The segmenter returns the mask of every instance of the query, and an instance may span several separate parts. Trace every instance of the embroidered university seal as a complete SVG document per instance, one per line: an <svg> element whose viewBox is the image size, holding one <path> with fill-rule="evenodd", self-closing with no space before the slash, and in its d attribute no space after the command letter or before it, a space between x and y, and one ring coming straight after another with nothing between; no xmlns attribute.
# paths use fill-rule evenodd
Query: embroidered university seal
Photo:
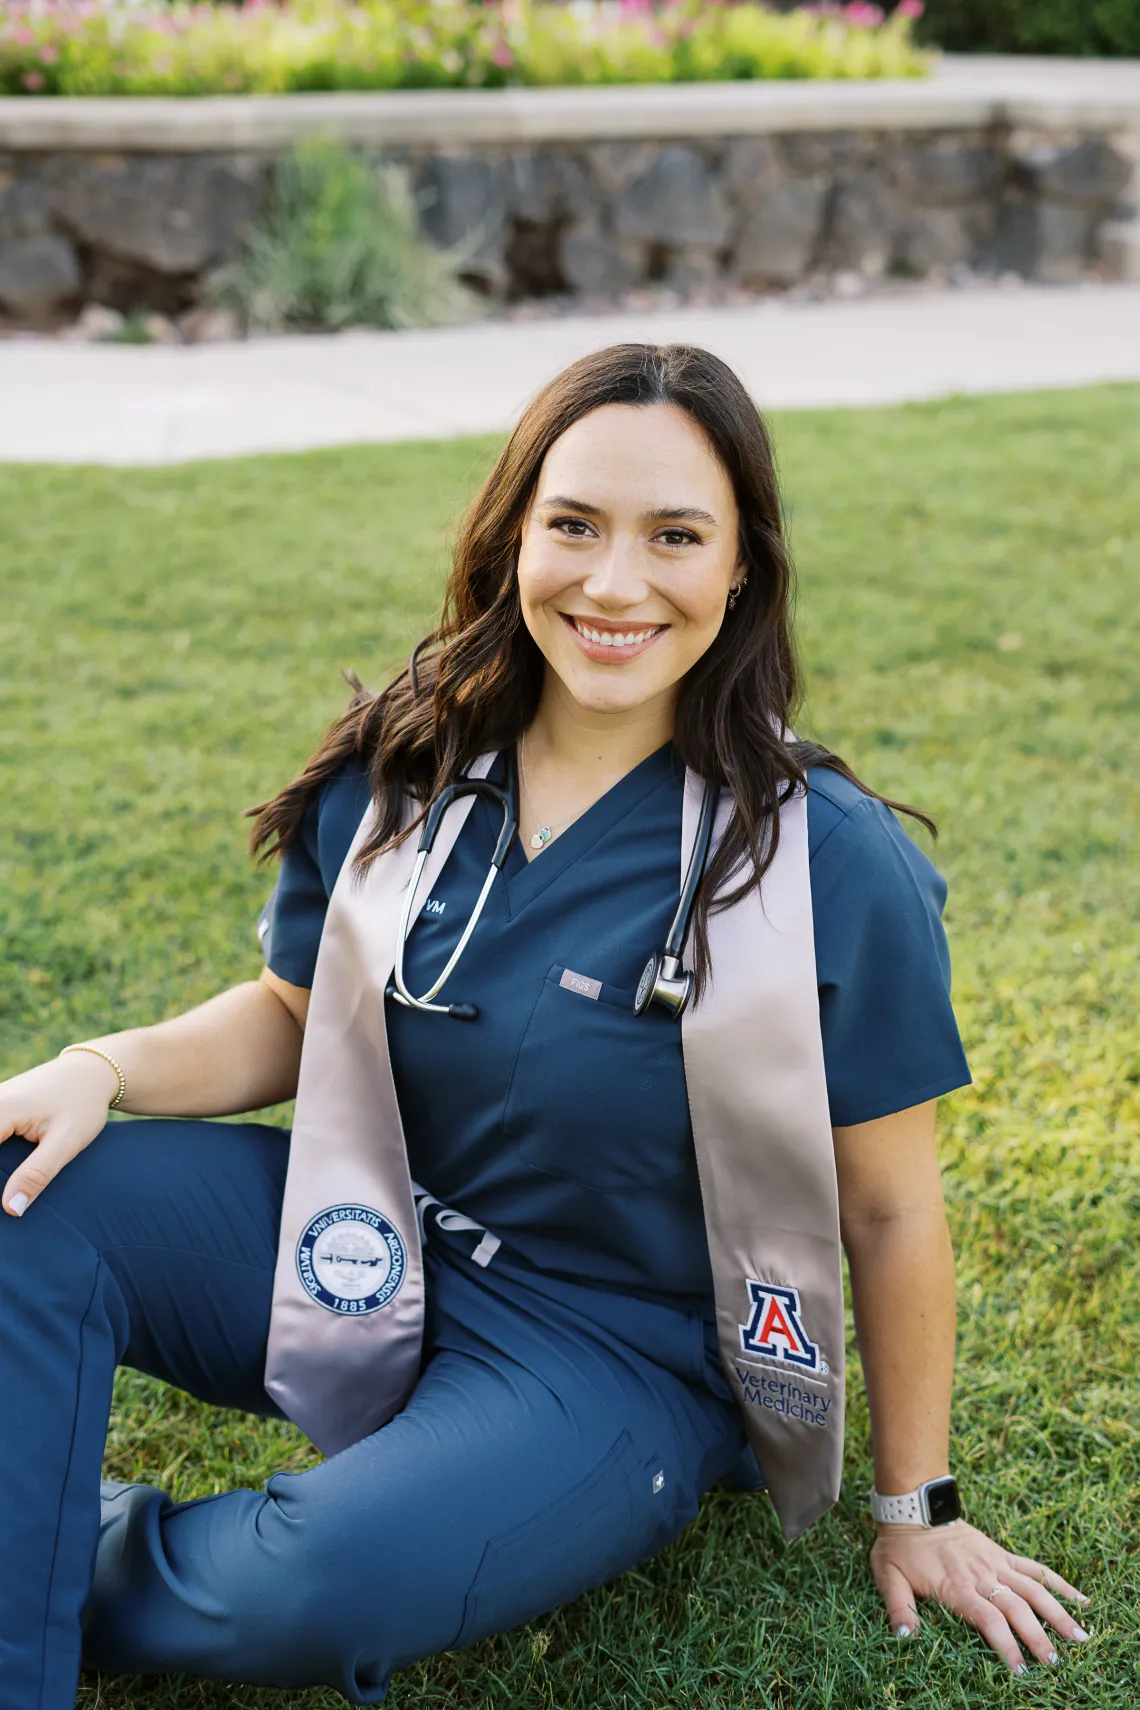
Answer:
<svg viewBox="0 0 1140 1710"><path fill-rule="evenodd" d="M381 1309L393 1299L404 1280L407 1266L406 1247L396 1227L386 1217L367 1206L349 1204L329 1207L310 1220L300 1236L295 1259L301 1283L312 1299L327 1310L343 1316L363 1316Z"/></svg>

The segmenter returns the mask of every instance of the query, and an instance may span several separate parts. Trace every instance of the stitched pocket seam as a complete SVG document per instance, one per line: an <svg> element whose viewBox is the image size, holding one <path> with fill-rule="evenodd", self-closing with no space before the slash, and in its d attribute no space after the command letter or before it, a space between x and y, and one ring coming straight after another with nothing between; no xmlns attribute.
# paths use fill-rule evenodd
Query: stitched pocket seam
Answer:
<svg viewBox="0 0 1140 1710"><path fill-rule="evenodd" d="M526 1540L565 1512L568 1516L575 1506L592 1492L596 1498L559 1529L561 1540L569 1540L617 1497L625 1495L627 1532L632 1535L633 1513L628 1476L623 1484L614 1484L606 1477L615 1466L619 1467L632 1458L632 1438L626 1428L599 1463L575 1485L536 1513L495 1535L488 1541L465 1601L463 1623L455 1643L461 1645L476 1620L481 1595L512 1577L517 1570L517 1553ZM501 1566L509 1554L513 1560Z"/></svg>
<svg viewBox="0 0 1140 1710"><path fill-rule="evenodd" d="M558 979L564 970L561 964L551 964L541 983L516 1046L499 1122L499 1130L504 1142L516 1146L522 1162L538 1176L569 1183L581 1191L607 1197L646 1193L659 1190L662 1184L679 1181L688 1173L688 1159L668 1172L653 1170L629 1180L590 1181L564 1167L552 1167L545 1159L539 1161L527 1151L533 1144L533 1137L525 1138L522 1126L514 1117L520 1067L529 1042L534 1050L539 1049L532 1041L535 1020L543 1003L560 990ZM592 1001L608 1009L627 1010L621 999L627 995L620 988L603 983L603 995L596 1001L567 991L561 994L569 1004L576 1002L588 1007ZM633 993L629 993L628 1011L632 1018Z"/></svg>

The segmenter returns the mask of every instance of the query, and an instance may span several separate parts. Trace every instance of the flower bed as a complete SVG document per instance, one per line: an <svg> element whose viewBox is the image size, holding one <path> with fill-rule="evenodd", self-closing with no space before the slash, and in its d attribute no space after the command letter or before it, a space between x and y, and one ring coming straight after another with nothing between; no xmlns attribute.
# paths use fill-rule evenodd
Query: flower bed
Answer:
<svg viewBox="0 0 1140 1710"><path fill-rule="evenodd" d="M648 0L532 6L525 0L508 0L500 7L453 0L400 3L389 0L294 0L280 5L251 0L240 6L99 3L95 0L0 0L0 95L193 95L416 88L456 88L752 79L875 78L924 75L930 60L911 41L911 23L922 11L920 0L901 0L888 17L879 6L861 3L817 5L778 15L755 3L716 4L714 0L676 0L655 9Z"/></svg>

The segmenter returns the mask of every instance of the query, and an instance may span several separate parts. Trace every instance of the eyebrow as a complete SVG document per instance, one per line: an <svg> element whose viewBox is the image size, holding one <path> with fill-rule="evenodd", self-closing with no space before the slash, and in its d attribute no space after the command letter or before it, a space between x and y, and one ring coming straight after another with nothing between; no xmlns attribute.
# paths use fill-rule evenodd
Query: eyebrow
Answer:
<svg viewBox="0 0 1140 1710"><path fill-rule="evenodd" d="M717 519L707 511L696 507L659 507L643 513L641 520L653 522L670 521L681 521L703 523L716 526ZM568 509L590 516L601 516L605 513L599 506L566 495L555 495L542 500L540 509Z"/></svg>

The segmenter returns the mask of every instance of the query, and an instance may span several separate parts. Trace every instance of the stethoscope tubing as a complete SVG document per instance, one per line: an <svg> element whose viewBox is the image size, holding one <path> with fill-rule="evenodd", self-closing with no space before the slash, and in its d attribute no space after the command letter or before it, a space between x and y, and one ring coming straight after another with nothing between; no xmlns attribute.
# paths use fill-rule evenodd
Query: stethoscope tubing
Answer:
<svg viewBox="0 0 1140 1710"><path fill-rule="evenodd" d="M706 782L704 789L693 848L678 902L678 906L672 921L663 951L663 958L681 959L687 938L697 891L706 869L720 792L716 786Z"/></svg>
<svg viewBox="0 0 1140 1710"><path fill-rule="evenodd" d="M508 761L508 786L505 790L485 779L465 777L444 787L430 805L420 836L416 860L406 896L397 937L391 994L400 1003L423 1012L449 1014L462 1019L474 1019L477 1013L471 1005L438 1004L433 1001L455 969L473 933L486 904L496 876L501 870L517 831L517 816L513 787L513 769ZM463 932L445 966L431 986L418 998L408 990L404 973L405 950L413 919L423 872L445 812L458 799L478 795L500 806L503 817L500 832L486 877Z"/></svg>
<svg viewBox="0 0 1140 1710"><path fill-rule="evenodd" d="M465 777L443 787L426 813L397 936L393 980L388 994L403 1005L427 1013L448 1014L460 1019L475 1019L478 1013L474 1005L439 1003L434 1001L456 968L482 915L496 876L501 870L518 829L513 758L509 756L507 788L503 789L485 779ZM439 975L419 998L407 989L404 971L405 950L415 913L422 876L444 814L455 801L469 795L479 795L499 805L504 818L488 872L462 934ZM682 960L696 895L707 864L719 794L717 786L706 783L692 852L663 951L647 964L635 1005L638 1014L657 1000L678 1020L688 1001L693 978L683 970Z"/></svg>
<svg viewBox="0 0 1140 1710"><path fill-rule="evenodd" d="M493 864L489 869L465 928L445 966L435 981L420 997L416 998L407 989L404 977L404 954L422 873L431 848L418 853L401 920L397 942L394 975L397 999L412 1007L448 1014L452 1006L433 1002L460 960L483 911L499 868Z"/></svg>

